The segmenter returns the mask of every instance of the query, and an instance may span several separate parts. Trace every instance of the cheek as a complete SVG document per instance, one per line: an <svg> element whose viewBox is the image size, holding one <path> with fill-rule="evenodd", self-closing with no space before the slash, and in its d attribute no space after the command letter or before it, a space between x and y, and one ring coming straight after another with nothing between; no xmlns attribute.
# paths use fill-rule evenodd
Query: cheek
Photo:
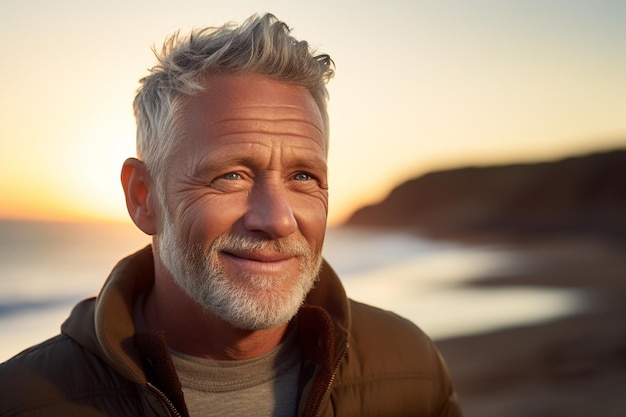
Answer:
<svg viewBox="0 0 626 417"><path fill-rule="evenodd" d="M297 214L297 218L300 231L307 241L315 248L321 250L325 236L327 221L327 206L317 200L316 202L305 205L301 211Z"/></svg>
<svg viewBox="0 0 626 417"><path fill-rule="evenodd" d="M244 213L245 205L240 204L230 198L202 198L189 205L181 212L180 223L176 226L181 231L182 237L191 243L199 243L207 247L219 236L229 233L235 228L235 224L240 220Z"/></svg>

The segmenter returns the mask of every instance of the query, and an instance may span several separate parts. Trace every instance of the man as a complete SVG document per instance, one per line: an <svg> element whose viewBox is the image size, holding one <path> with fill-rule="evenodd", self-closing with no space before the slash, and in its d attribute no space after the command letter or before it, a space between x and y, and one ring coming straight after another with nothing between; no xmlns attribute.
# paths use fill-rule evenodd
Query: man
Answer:
<svg viewBox="0 0 626 417"><path fill-rule="evenodd" d="M158 64L144 80L134 102L138 128L138 159L131 158L123 164L122 179L129 214L139 229L153 237L153 245L121 261L114 269L97 298L78 303L58 336L26 351L2 365L0 381L1 415L159 416L250 415L285 416L459 416L460 410L446 366L432 342L414 325L394 314L348 300L337 276L321 257L328 207L327 165L328 127L326 82L333 76L332 61L325 55L313 56L306 43L293 40L285 24L268 15L251 18L241 26L198 31L185 38L174 37L166 42Z"/></svg>

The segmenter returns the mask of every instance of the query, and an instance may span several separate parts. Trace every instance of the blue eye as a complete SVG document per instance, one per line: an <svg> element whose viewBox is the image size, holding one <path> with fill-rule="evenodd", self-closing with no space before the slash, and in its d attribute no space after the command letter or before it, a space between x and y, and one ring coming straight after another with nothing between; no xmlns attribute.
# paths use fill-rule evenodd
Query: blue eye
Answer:
<svg viewBox="0 0 626 417"><path fill-rule="evenodd" d="M223 179L230 180L237 180L241 179L241 175L233 172L234 173L229 173L222 176Z"/></svg>
<svg viewBox="0 0 626 417"><path fill-rule="evenodd" d="M306 173L299 173L294 176L294 179L300 181L304 181L311 180L312 178L312 176Z"/></svg>

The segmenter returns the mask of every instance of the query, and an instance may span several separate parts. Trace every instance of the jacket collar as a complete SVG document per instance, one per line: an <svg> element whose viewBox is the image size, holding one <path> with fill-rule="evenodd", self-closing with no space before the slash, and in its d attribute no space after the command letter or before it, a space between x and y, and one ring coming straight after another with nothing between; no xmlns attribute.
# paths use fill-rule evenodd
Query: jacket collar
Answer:
<svg viewBox="0 0 626 417"><path fill-rule="evenodd" d="M75 307L70 316L62 326L62 331L86 348L105 360L119 373L127 379L145 385L147 381L143 368L141 356L134 344L135 327L134 316L135 309L134 304L140 295L146 292L152 287L154 278L154 266L151 245L121 260L114 268L107 279L96 299L89 299L80 303ZM93 317L93 322L88 321L87 317Z"/></svg>
<svg viewBox="0 0 626 417"><path fill-rule="evenodd" d="M142 356L135 343L136 329L134 319L135 301L152 287L154 279L154 262L151 245L121 260L112 271L97 298L83 301L76 306L70 316L62 326L62 331L83 346L103 359L125 378L143 385L147 384L147 377L144 369ZM324 259L316 287L308 294L303 307L298 314L301 341L307 357L324 368L335 362L347 340L350 326L350 314L349 303L342 285L335 272ZM93 317L92 323L85 317Z"/></svg>

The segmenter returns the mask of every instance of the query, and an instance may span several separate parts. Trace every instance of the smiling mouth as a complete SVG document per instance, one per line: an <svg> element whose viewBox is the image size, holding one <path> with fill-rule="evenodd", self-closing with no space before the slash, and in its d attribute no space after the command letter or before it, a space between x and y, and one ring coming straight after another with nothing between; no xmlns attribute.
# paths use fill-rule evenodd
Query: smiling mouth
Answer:
<svg viewBox="0 0 626 417"><path fill-rule="evenodd" d="M282 253L258 252L241 252L223 251L222 253L227 256L232 258L239 259L245 261L257 262L262 263L276 263L286 261L293 259L296 255Z"/></svg>
<svg viewBox="0 0 626 417"><path fill-rule="evenodd" d="M291 254L279 253L247 252L245 253L222 251L224 266L229 269L234 273L238 275L243 272L253 274L257 274L273 276L282 276L294 274L299 267L297 266L299 258Z"/></svg>

